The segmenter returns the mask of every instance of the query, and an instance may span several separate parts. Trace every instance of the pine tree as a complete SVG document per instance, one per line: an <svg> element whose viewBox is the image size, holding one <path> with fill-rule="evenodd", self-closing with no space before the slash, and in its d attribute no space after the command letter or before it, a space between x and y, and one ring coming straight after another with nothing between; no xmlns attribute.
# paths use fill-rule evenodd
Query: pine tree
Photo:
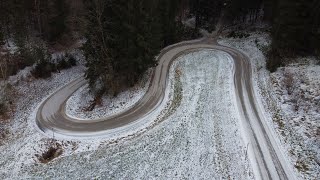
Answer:
<svg viewBox="0 0 320 180"><path fill-rule="evenodd" d="M84 2L87 10L86 19L87 31L85 35L87 39L87 41L84 46L84 48L86 59L86 64L87 68L86 73L86 78L88 79L91 90L93 90L96 95L100 95L106 91L106 86L113 86L112 82L114 81L113 69L112 64L107 45L107 41L108 37L105 30L107 25L108 20L105 15L106 1L102 0L89 0Z"/></svg>
<svg viewBox="0 0 320 180"><path fill-rule="evenodd" d="M281 66L284 62L282 62L285 57L293 57L299 55L304 55L317 53L319 52L320 38L320 34L319 30L320 26L318 9L320 5L318 0L314 0L311 2L306 2L302 0L296 0L292 1L288 0L278 0L275 6L276 10L273 15L272 40L272 49L269 55L269 60L267 61L269 70L275 71L277 67Z"/></svg>
<svg viewBox="0 0 320 180"><path fill-rule="evenodd" d="M85 47L87 59L87 65L88 69L86 75L87 79L89 79L89 83L92 88L99 87L99 94L106 92L115 94L123 88L134 84L145 71L150 67L155 65L155 61L154 57L161 47L160 41L159 22L155 15L155 5L146 0L110 0L107 3L101 0L93 0L86 3L89 13L87 16L88 23L87 40Z"/></svg>
<svg viewBox="0 0 320 180"><path fill-rule="evenodd" d="M294 2L287 0L279 0L277 6L277 10L274 21L273 26L272 34L273 40L273 49L277 50L284 55L294 55L307 53L311 53L315 48L312 42L317 33L317 29L319 28L319 19L318 21L319 13L313 10L313 5L319 4L317 0L312 3L307 3L302 0L295 0Z"/></svg>
<svg viewBox="0 0 320 180"><path fill-rule="evenodd" d="M265 21L270 23L271 24L272 24L275 14L277 6L278 0L264 0L263 3L264 19Z"/></svg>
<svg viewBox="0 0 320 180"><path fill-rule="evenodd" d="M196 22L196 28L202 27L210 31L214 30L216 24L221 14L221 11L223 7L223 0L190 0L190 7L191 13L195 16Z"/></svg>
<svg viewBox="0 0 320 180"><path fill-rule="evenodd" d="M49 6L48 22L46 22L47 26L46 35L45 35L48 39L49 42L54 42L58 40L64 33L67 33L67 27L66 20L68 16L69 12L69 8L67 2L66 4L66 0L54 0L53 2L52 0Z"/></svg>
<svg viewBox="0 0 320 180"><path fill-rule="evenodd" d="M159 18L159 22L161 30L161 35L162 47L172 44L176 42L181 38L181 34L178 33L181 32L182 26L182 25L180 21L179 22L178 16L179 12L183 11L184 10L180 8L181 6L184 2L180 0L160 0L158 6L157 11L157 15Z"/></svg>
<svg viewBox="0 0 320 180"><path fill-rule="evenodd" d="M260 11L263 1L261 0L229 0L228 2L227 0L226 17L227 21L232 24L243 23L248 21L253 23L254 22L257 20L259 11Z"/></svg>

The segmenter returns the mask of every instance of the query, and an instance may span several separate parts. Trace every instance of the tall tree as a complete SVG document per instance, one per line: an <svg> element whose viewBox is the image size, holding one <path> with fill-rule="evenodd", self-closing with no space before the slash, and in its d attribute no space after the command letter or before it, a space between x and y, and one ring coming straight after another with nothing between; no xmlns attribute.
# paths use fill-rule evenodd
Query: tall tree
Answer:
<svg viewBox="0 0 320 180"><path fill-rule="evenodd" d="M191 13L195 16L196 22L196 28L202 27L205 28L210 31L214 30L215 26L217 23L221 14L221 9L222 11L224 1L222 0L190 0L190 9Z"/></svg>
<svg viewBox="0 0 320 180"><path fill-rule="evenodd" d="M319 53L320 41L320 28L319 11L317 10L320 6L319 1L313 0L310 2L306 2L303 0L296 0L292 1L288 0L278 0L274 6L276 7L276 12L275 10L273 15L272 32L272 49L269 54L269 59L267 63L269 70L275 71L277 67L281 66L284 57L292 57L298 55L303 55L310 54Z"/></svg>
<svg viewBox="0 0 320 180"><path fill-rule="evenodd" d="M319 12L314 10L314 6L319 6L319 2L316 0L310 3L307 3L303 0L295 0L294 2L287 0L279 0L277 7L277 11L273 23L272 38L273 36L273 48L278 50L286 54L290 55L313 52L316 48L314 43L312 43L319 27Z"/></svg>
<svg viewBox="0 0 320 180"><path fill-rule="evenodd" d="M86 65L88 68L86 72L86 77L89 81L89 85L93 91L94 90L96 94L104 93L106 85L111 89L113 88L114 74L113 73L114 69L112 65L112 60L108 51L107 42L108 36L105 30L109 20L107 18L105 9L108 1L100 0L89 0L84 2L87 10L86 18L87 30L86 35L87 41L84 47L86 58Z"/></svg>
<svg viewBox="0 0 320 180"><path fill-rule="evenodd" d="M163 47L173 43L177 41L178 38L179 40L179 28L181 28L181 24L182 23L177 20L177 16L181 10L179 5L184 2L180 0L160 0L158 5L157 6L157 15L155 15L159 17L159 22L161 30L161 37L162 45Z"/></svg>
<svg viewBox="0 0 320 180"><path fill-rule="evenodd" d="M111 0L107 1L99 0L90 0L85 3L88 9L87 20L88 21L87 42L85 46L87 59L87 65L88 69L86 75L91 87L97 91L100 95L105 92L115 94L124 87L133 85L137 80L147 69L155 64L155 56L161 46L160 41L159 20L155 15L157 6L146 0Z"/></svg>
<svg viewBox="0 0 320 180"><path fill-rule="evenodd" d="M257 20L258 16L259 13L262 6L262 0L227 0L226 2L227 6L226 11L226 18L229 22L230 23L239 23L239 22L243 23L248 21L250 22L254 22Z"/></svg>
<svg viewBox="0 0 320 180"><path fill-rule="evenodd" d="M52 42L56 41L65 33L67 33L67 26L66 22L69 12L69 4L66 3L66 0L53 0L55 1L50 1L49 7L48 22L46 23L47 25L46 35L49 41Z"/></svg>

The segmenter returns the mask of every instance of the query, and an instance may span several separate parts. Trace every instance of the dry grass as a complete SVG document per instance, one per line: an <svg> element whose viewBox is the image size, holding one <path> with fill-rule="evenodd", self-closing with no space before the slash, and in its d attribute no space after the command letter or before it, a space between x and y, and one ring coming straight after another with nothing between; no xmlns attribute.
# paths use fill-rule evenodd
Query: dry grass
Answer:
<svg viewBox="0 0 320 180"><path fill-rule="evenodd" d="M291 95L293 93L294 89L294 82L293 73L291 73L291 72L287 70L287 71L284 72L284 76L283 83L288 93L288 95Z"/></svg>
<svg viewBox="0 0 320 180"><path fill-rule="evenodd" d="M295 162L297 163L294 165L296 169L297 168L299 171L304 172L305 172L309 170L308 166L306 165L304 161L299 160Z"/></svg>
<svg viewBox="0 0 320 180"><path fill-rule="evenodd" d="M51 144L48 149L41 154L42 155L36 154L36 156L41 163L47 163L60 156L63 152L63 150L61 144L58 143L53 141L49 144Z"/></svg>

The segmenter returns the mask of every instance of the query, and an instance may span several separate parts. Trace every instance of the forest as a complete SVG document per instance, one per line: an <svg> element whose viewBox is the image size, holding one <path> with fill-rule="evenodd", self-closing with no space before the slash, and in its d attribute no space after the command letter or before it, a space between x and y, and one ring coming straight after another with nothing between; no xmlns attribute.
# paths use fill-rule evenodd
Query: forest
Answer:
<svg viewBox="0 0 320 180"><path fill-rule="evenodd" d="M19 48L15 54L1 53L1 73L0 78L4 78L15 73L24 67L36 64L33 73L36 77L42 78L49 77L52 72L75 65L74 59L69 54L58 62L52 62L49 54L55 51L68 49L81 39L86 40L82 48L86 58L86 77L92 90L98 97L106 93L115 94L122 90L135 84L144 73L151 67L156 66L155 58L162 48L179 41L198 38L200 28L213 31L218 23L222 23L222 28L236 27L245 24L253 24L259 19L270 25L270 32L272 39L272 44L268 53L267 67L270 71L274 71L285 63L285 58L289 57L309 55L320 55L320 19L319 15L320 1L316 0L305 1L301 0L49 0L1 0L0 5L1 12L0 21L0 44L5 45L12 41ZM182 20L195 17L195 28L183 26ZM3 70L5 65L10 68Z"/></svg>

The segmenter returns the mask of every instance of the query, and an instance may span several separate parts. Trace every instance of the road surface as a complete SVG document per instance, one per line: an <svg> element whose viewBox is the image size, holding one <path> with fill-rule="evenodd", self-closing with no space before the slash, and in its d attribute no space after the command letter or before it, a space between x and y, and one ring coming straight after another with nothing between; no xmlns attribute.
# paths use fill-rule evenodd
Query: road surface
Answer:
<svg viewBox="0 0 320 180"><path fill-rule="evenodd" d="M252 70L250 61L246 55L232 48L223 46L218 44L213 40L204 39L197 41L192 41L176 44L164 49L158 57L158 65L154 70L151 83L148 90L141 100L131 108L123 112L104 118L91 120L89 121L72 118L65 114L66 102L71 95L78 89L86 83L85 79L81 77L64 86L51 95L40 104L36 116L36 123L39 129L44 133L50 136L54 133L65 137L92 138L103 135L108 135L108 132L120 131L122 127L132 124L144 118L157 109L164 99L168 82L169 70L172 62L180 56L187 53L204 49L210 49L222 51L228 53L234 59L234 87L238 109L241 115L241 123L246 131L244 135L248 143L248 156L254 171L255 179L295 179L289 168L287 163L263 119L262 113L255 96L252 79Z"/></svg>

